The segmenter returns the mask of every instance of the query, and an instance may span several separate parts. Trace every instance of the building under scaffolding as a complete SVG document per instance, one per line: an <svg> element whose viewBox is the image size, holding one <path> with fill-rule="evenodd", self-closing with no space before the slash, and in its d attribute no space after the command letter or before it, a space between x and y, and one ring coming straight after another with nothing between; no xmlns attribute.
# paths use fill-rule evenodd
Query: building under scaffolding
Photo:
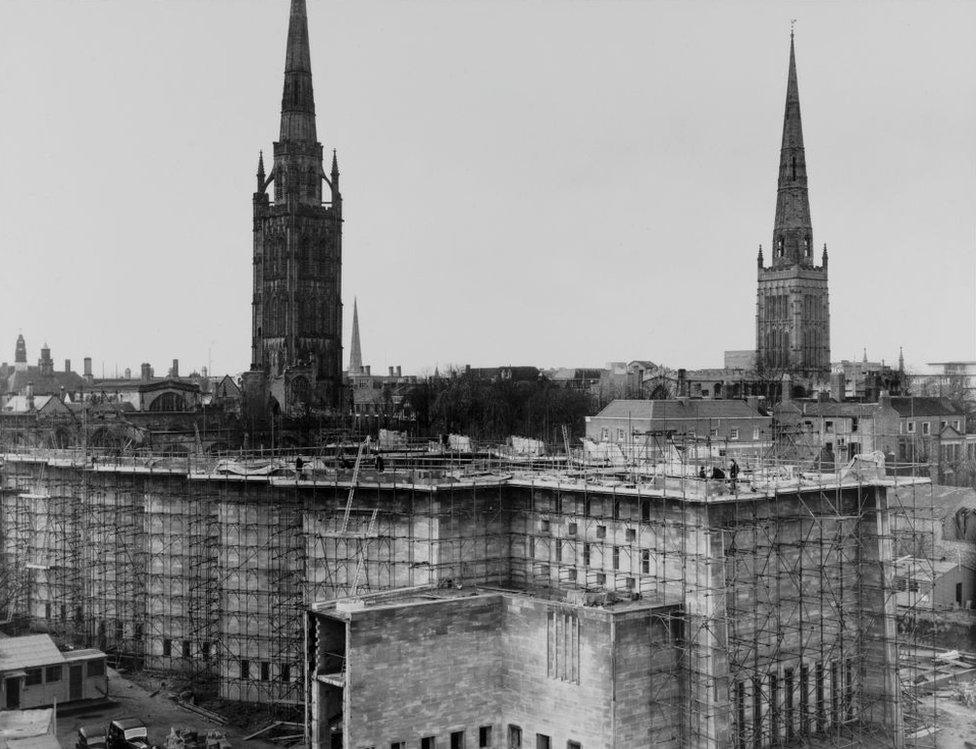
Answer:
<svg viewBox="0 0 976 749"><path fill-rule="evenodd" d="M674 450L667 462L593 466L574 456L522 458L482 454L455 455L403 450L349 462L337 455L267 458L112 457L62 451L7 453L0 464L0 576L4 619L15 628L50 631L73 643L97 647L140 666L176 672L215 686L227 700L300 704L310 694L310 725L316 735L344 733L349 748L447 734L450 700L437 717L418 710L413 722L385 735L365 710L349 709L339 720L328 706L364 697L334 674L354 673L345 655L364 644L348 633L358 617L412 603L406 588L437 598L448 613L466 597L446 596L445 590L477 588L500 611L527 600L540 618L528 622L498 616L484 627L486 652L495 634L537 630L538 640L525 640L524 654L562 653L562 665L541 664L543 687L550 669L561 674L559 689L587 688L592 665L611 656L587 622L600 612L642 611L651 636L643 641L675 655L653 659L662 679L632 711L670 715L628 728L627 746L766 746L816 736L830 746L913 746L911 737L933 721L916 710L914 674L898 660L916 646L913 611L898 608L893 563L895 553L922 558L933 553L930 483L871 460L859 460L835 473L809 473L766 456L745 464L738 481L702 479L689 450ZM574 716L505 712L532 680L506 680L502 669L497 686L512 699L463 718L465 725L507 730L508 724L562 740ZM433 622L430 627L368 640L375 659L382 659L381 642L394 643L399 654L442 645L444 679L464 660ZM609 745L610 727L590 723L564 738L589 746ZM304 628L310 606L310 648L328 630L330 661L307 663ZM337 610L324 602L351 597L365 603L361 613ZM912 606L934 605L920 596Z"/></svg>

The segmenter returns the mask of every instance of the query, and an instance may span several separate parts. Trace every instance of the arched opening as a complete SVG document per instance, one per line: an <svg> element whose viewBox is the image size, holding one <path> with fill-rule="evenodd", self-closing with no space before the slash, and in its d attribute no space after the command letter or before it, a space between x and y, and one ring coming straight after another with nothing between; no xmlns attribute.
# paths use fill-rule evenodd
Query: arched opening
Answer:
<svg viewBox="0 0 976 749"><path fill-rule="evenodd" d="M174 392L165 392L150 403L149 408L149 412L174 412L187 410L185 398L181 394Z"/></svg>

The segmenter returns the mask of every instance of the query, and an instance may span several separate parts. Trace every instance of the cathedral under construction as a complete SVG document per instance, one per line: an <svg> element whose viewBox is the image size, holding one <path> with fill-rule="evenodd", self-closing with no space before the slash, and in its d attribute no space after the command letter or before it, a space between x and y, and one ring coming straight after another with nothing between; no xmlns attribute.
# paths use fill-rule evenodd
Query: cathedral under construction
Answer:
<svg viewBox="0 0 976 749"><path fill-rule="evenodd" d="M339 443L290 452L127 456L94 449L7 448L0 457L0 617L11 630L50 631L63 642L98 647L128 664L182 674L229 700L304 706L310 746L358 748L383 746L769 747L800 740L828 746L907 746L934 721L919 706L918 625L933 596L906 595L896 582L895 559L932 560L936 535L930 482L918 466L886 464L882 455L861 456L827 473L773 443L742 461L741 474L713 478L705 469L727 459L718 447L673 429L641 436L658 447L618 463L584 454L569 441L525 454L497 445ZM316 128L306 3L291 0L280 133L269 172L260 156L254 195L252 364L244 396L272 410L338 402L341 385L341 200L337 157L326 174ZM826 249L815 267L792 37L771 266L759 258L758 366L821 374L829 362Z"/></svg>

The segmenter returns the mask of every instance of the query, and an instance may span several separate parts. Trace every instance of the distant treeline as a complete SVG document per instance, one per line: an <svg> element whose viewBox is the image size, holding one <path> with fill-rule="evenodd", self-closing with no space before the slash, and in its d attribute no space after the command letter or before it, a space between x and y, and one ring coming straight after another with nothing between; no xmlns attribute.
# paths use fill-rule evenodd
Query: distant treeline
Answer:
<svg viewBox="0 0 976 749"><path fill-rule="evenodd" d="M501 441L512 434L561 443L563 424L567 426L572 436L583 436L586 416L590 414L595 401L587 393L564 388L545 379L515 382L508 380L490 381L466 375L449 378L436 378L418 384L409 390L406 397L414 411L419 432L428 436L446 433L464 434L480 440Z"/></svg>

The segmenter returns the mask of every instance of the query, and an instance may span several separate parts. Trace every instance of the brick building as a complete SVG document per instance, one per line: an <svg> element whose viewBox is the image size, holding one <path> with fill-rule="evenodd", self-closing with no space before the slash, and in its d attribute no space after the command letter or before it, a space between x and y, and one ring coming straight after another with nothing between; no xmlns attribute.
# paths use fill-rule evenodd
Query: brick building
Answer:
<svg viewBox="0 0 976 749"><path fill-rule="evenodd" d="M85 382L83 376L71 370L71 360L65 360L63 372L56 370L51 354L51 350L45 342L41 349L41 354L36 367L28 364L26 343L23 335L19 335L16 342L14 365L0 365L0 371L6 375L0 378L0 394L26 395L29 384L35 396L51 395L70 396L84 388Z"/></svg>
<svg viewBox="0 0 976 749"><path fill-rule="evenodd" d="M696 399L681 398L668 400L615 400L597 414L586 419L586 437L594 441L624 444L643 439L644 435L668 432L680 437L709 439L717 443L753 443L771 440L771 417L760 411L758 399L746 400Z"/></svg>

